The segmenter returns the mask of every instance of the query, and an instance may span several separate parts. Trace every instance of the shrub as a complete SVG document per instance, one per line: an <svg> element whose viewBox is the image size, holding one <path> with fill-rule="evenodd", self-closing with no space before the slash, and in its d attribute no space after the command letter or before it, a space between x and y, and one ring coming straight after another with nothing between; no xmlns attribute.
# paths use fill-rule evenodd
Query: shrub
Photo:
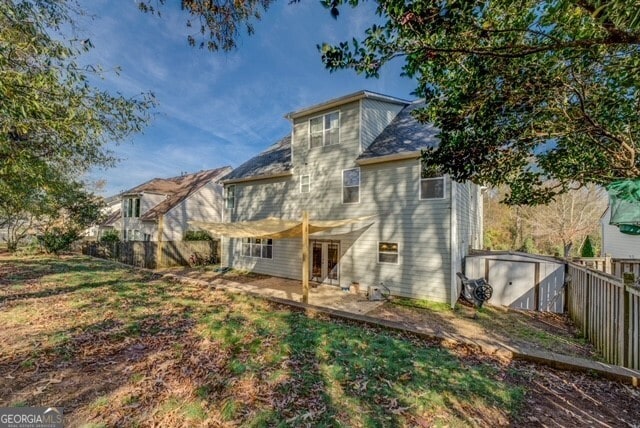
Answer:
<svg viewBox="0 0 640 428"><path fill-rule="evenodd" d="M587 236L581 250L581 257L595 257L595 251L593 247L593 245L591 241L590 236Z"/></svg>
<svg viewBox="0 0 640 428"><path fill-rule="evenodd" d="M194 231L190 230L185 233L183 240L186 241L212 241L213 239L211 235L204 231Z"/></svg>
<svg viewBox="0 0 640 428"><path fill-rule="evenodd" d="M38 241L47 253L59 254L60 252L70 250L71 244L80 238L80 236L76 230L63 230L54 226L54 228L46 232L42 235L38 236Z"/></svg>
<svg viewBox="0 0 640 428"><path fill-rule="evenodd" d="M103 244L110 243L115 243L120 241L120 238L118 232L114 230L108 230L100 237L99 242Z"/></svg>

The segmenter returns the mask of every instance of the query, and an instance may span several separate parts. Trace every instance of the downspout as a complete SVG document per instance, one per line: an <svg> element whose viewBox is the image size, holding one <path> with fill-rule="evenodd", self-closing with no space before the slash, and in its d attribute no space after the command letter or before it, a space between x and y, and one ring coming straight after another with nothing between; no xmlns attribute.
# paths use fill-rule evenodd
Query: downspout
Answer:
<svg viewBox="0 0 640 428"><path fill-rule="evenodd" d="M450 272L450 290L451 294L450 298L451 302L451 307L454 308L457 301L458 294L456 269L457 267L458 247L457 232L457 216L456 183L452 180L450 180L451 186L451 190L450 194L451 198L450 225Z"/></svg>

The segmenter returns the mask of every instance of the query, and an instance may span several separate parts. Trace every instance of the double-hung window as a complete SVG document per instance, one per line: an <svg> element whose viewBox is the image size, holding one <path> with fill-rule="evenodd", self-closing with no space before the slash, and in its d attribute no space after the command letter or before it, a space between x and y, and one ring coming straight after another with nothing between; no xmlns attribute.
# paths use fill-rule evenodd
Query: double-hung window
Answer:
<svg viewBox="0 0 640 428"><path fill-rule="evenodd" d="M226 192L225 202L226 204L226 208L234 208L235 206L235 194L236 190L235 185L230 185L225 188Z"/></svg>
<svg viewBox="0 0 640 428"><path fill-rule="evenodd" d="M123 211L124 213L124 217L136 217L134 218L140 217L140 198L125 198L124 201L124 207Z"/></svg>
<svg viewBox="0 0 640 428"><path fill-rule="evenodd" d="M309 147L311 148L329 145L339 144L339 128L340 116L339 112L332 112L310 119L309 134Z"/></svg>
<svg viewBox="0 0 640 428"><path fill-rule="evenodd" d="M386 264L398 264L399 258L398 243L390 242L378 242L378 262Z"/></svg>
<svg viewBox="0 0 640 428"><path fill-rule="evenodd" d="M446 194L445 183L445 179L441 172L435 167L426 167L421 161L420 190L420 199L444 199Z"/></svg>
<svg viewBox="0 0 640 428"><path fill-rule="evenodd" d="M242 255L246 257L269 259L273 259L273 243L272 239L256 238L243 238L242 243Z"/></svg>
<svg viewBox="0 0 640 428"><path fill-rule="evenodd" d="M301 176L300 177L300 193L309 193L310 191L310 176L308 175L303 175Z"/></svg>
<svg viewBox="0 0 640 428"><path fill-rule="evenodd" d="M343 186L343 203L359 203L360 199L360 168L354 168L352 169L343 170L342 176Z"/></svg>

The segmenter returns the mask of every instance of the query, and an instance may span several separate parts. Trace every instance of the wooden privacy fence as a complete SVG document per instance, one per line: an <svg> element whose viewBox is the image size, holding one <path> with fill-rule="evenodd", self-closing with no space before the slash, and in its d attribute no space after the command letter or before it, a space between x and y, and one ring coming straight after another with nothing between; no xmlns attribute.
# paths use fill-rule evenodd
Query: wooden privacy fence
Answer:
<svg viewBox="0 0 640 428"><path fill-rule="evenodd" d="M623 366L634 369L640 369L640 288L635 286L628 275L626 285L623 279L570 262L568 266L568 273L571 277L568 288L568 311L571 318L581 330L585 338L589 340L603 355L606 362Z"/></svg>
<svg viewBox="0 0 640 428"><path fill-rule="evenodd" d="M627 272L635 273L634 274L636 278L640 277L640 259L628 259L605 257L593 257L591 258L573 258L572 261L580 265L584 266L610 274L617 277L622 278L623 274Z"/></svg>
<svg viewBox="0 0 640 428"><path fill-rule="evenodd" d="M162 243L162 252L160 260L156 260L158 256L158 243L149 241L126 241L113 243L100 243L92 242L84 244L82 248L83 254L117 261L134 266L152 269L161 267L180 266L189 266L191 257L196 255L203 259L216 263L220 261L218 241L168 241Z"/></svg>

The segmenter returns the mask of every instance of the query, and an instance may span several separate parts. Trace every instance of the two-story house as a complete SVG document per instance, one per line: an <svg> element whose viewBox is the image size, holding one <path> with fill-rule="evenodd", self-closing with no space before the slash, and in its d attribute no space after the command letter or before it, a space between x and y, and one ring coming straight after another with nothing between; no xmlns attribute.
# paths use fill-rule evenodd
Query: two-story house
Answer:
<svg viewBox="0 0 640 428"><path fill-rule="evenodd" d="M223 188L220 180L231 171L231 167L226 167L202 171L170 178L155 178L120 194L118 198L119 208L110 215L101 226L101 234L106 230L116 230L124 241L181 241L189 227L188 222L201 220L222 221L223 215Z"/></svg>
<svg viewBox="0 0 640 428"><path fill-rule="evenodd" d="M231 225L249 221L256 232L255 237L234 238L231 231L223 241L223 265L288 278L301 279L302 242L299 236L285 237L292 234L274 233L261 219L300 221L303 211L307 211L311 224L336 219L339 226L310 234L309 243L309 280L348 287L354 281L362 286L384 284L395 295L455 303L458 295L456 275L469 248L479 248L481 244L482 200L479 186L468 183L457 183L433 171L425 171L419 159L421 149L438 144L437 129L417 122L410 112L422 104L366 91L362 91L293 112L285 116L292 122L292 133L237 168L223 179L226 195L225 223ZM272 236L286 236L278 240Z"/></svg>

